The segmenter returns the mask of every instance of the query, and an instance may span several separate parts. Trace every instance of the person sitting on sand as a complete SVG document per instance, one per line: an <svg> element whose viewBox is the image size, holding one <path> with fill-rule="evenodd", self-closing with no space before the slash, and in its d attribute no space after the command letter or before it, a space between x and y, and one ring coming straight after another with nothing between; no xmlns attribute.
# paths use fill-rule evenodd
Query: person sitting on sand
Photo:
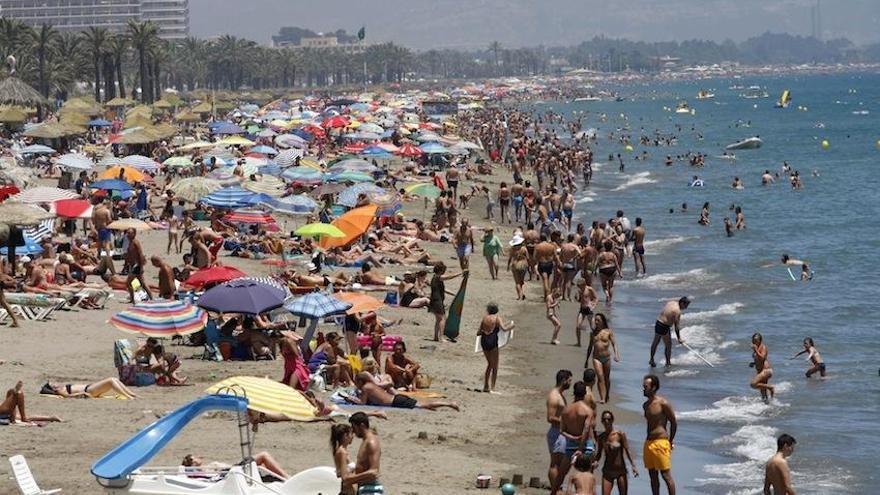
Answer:
<svg viewBox="0 0 880 495"><path fill-rule="evenodd" d="M392 355L387 356L385 364L385 370L391 377L395 387L399 389L404 389L408 391L416 391L416 379L421 365L406 355L406 345L403 341L399 341L394 344Z"/></svg>
<svg viewBox="0 0 880 495"><path fill-rule="evenodd" d="M339 347L341 337L335 332L331 332L326 335L326 341L319 345L312 354L309 360L308 365L310 372L314 373L323 365L325 369L330 373L330 385L334 387L339 385L346 386L350 386L352 370L351 365L345 356L345 354Z"/></svg>
<svg viewBox="0 0 880 495"><path fill-rule="evenodd" d="M116 395L128 399L134 399L139 397L117 379L111 377L89 384L67 384L63 385L47 382L42 388L40 392L42 394L59 396L63 398L98 398L112 391Z"/></svg>
<svg viewBox="0 0 880 495"><path fill-rule="evenodd" d="M204 458L195 456L188 454L184 458L181 465L187 468L186 473L195 472L201 473L208 472L227 472L233 465L217 462L206 462ZM259 468L260 467L272 473L283 481L288 479L289 475L281 468L279 463L268 453L264 451L256 454L252 458ZM191 469L193 468L202 468L200 469Z"/></svg>
<svg viewBox="0 0 880 495"><path fill-rule="evenodd" d="M393 395L380 387L373 382L371 374L362 372L356 375L354 379L355 384L362 398L352 397L347 398L354 404L413 409L417 408L431 410L447 407L459 411L459 406L454 402L442 400L424 401L417 400L411 397L401 394Z"/></svg>
<svg viewBox="0 0 880 495"><path fill-rule="evenodd" d="M372 376L374 383L382 388L392 394L396 394L397 392L392 378L389 374L381 372L379 365L373 357L369 356L362 359L362 371L368 373Z"/></svg>
<svg viewBox="0 0 880 495"><path fill-rule="evenodd" d="M37 422L60 422L63 420L57 416L27 416L25 409L25 400L23 390L23 381L18 381L14 388L7 390L4 399L0 405L0 422L7 422L12 425L18 422L24 423Z"/></svg>
<svg viewBox="0 0 880 495"><path fill-rule="evenodd" d="M157 360L157 365L154 369L159 378L164 377L168 385L181 385L185 383L188 378L177 375L177 370L182 366L179 358L175 353L165 352L164 345L156 345L153 349L153 357Z"/></svg>

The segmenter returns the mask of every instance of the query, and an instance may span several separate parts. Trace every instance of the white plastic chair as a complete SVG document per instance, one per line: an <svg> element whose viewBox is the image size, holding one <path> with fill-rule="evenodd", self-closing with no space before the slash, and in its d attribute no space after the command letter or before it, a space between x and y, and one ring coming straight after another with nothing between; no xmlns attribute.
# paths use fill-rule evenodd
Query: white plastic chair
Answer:
<svg viewBox="0 0 880 495"><path fill-rule="evenodd" d="M47 490L40 489L36 482L24 456L18 455L8 458L20 490L23 495L47 495L61 492L61 489Z"/></svg>

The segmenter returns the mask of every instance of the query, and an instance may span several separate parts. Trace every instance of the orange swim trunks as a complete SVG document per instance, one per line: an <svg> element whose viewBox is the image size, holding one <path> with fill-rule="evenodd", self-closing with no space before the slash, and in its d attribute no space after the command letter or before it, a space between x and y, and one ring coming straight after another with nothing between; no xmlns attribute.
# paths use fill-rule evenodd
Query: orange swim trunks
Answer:
<svg viewBox="0 0 880 495"><path fill-rule="evenodd" d="M645 441L643 456L645 469L652 470L665 471L671 469L671 445L668 439L664 438L658 439L650 439Z"/></svg>

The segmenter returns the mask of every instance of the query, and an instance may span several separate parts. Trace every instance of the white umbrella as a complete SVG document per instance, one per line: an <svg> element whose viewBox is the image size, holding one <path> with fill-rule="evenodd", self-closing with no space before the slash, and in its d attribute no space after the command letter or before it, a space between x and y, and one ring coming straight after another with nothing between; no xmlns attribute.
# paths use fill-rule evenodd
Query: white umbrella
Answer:
<svg viewBox="0 0 880 495"><path fill-rule="evenodd" d="M87 170L93 168L94 162L88 157L84 155L75 153L70 153L60 156L56 163L59 167Z"/></svg>
<svg viewBox="0 0 880 495"><path fill-rule="evenodd" d="M160 168L160 164L151 158L141 155L130 155L121 159L121 163L140 170L156 170Z"/></svg>
<svg viewBox="0 0 880 495"><path fill-rule="evenodd" d="M9 200L17 202L30 204L51 203L59 200L80 198L80 196L74 191L62 189L55 187L42 186L24 190L18 194L11 196Z"/></svg>

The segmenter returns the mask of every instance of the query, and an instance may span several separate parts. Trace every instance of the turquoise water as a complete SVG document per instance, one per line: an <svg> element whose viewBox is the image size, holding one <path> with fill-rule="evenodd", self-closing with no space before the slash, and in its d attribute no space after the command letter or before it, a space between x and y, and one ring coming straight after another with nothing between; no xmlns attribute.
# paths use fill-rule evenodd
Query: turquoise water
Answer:
<svg viewBox="0 0 880 495"><path fill-rule="evenodd" d="M875 260L880 241L877 229L880 149L880 75L815 75L626 86L617 89L631 100L620 102L545 103L536 109L586 113L584 127L599 128L593 186L579 192L578 221L607 220L620 207L631 220L642 216L648 230L647 277L634 280L631 259L626 262L626 279L619 282L610 321L622 343L624 363L615 373L616 389L627 396L626 406L640 411L640 375L646 372L652 325L664 299L689 294L697 298L684 320L683 339L716 365L709 369L694 354L676 346L672 371L663 376L661 393L671 399L680 417L677 443L706 454L699 467L677 477L681 493L758 493L761 487L764 463L775 451L775 437L785 431L799 440L791 464L798 493L871 493L880 479L875 469L880 432L875 422L880 404L877 322L880 318ZM752 375L749 339L754 330L762 331L770 351L778 397L768 405L748 386ZM656 131L677 136L677 144L669 147L636 146L633 153L626 153L619 142L608 140L608 133L626 126L633 138ZM829 369L827 380L805 379L806 361L786 359L799 350L804 336L812 336ZM784 266L761 267L778 260L783 252L809 261L816 274L813 282L792 282ZM793 191L784 176L775 186L761 187L760 178L765 169L782 174L783 159L802 174L804 190ZM726 144L758 134L765 141L761 149L736 151L737 161L717 159ZM726 238L722 221L732 203L743 207L748 229ZM709 154L705 168L696 170L683 161L666 168L662 159L691 151ZM753 100L740 98L732 84L765 86L772 98ZM775 98L788 87L795 98L789 109L773 109ZM697 225L701 204L711 202L711 227ZM680 99L687 99L696 115L668 113ZM623 153L626 173L619 173L617 163L606 163L609 153ZM697 100L694 95L703 87L717 94L713 100ZM699 175L707 184L704 188L688 188L690 176ZM737 192L729 186L736 175L744 181L745 189ZM641 426L630 433L638 445L645 435ZM647 162L632 159L644 150L650 154ZM752 123L750 128L736 127L739 120ZM824 138L831 144L827 151L819 145ZM686 214L679 211L683 201L690 207Z"/></svg>

